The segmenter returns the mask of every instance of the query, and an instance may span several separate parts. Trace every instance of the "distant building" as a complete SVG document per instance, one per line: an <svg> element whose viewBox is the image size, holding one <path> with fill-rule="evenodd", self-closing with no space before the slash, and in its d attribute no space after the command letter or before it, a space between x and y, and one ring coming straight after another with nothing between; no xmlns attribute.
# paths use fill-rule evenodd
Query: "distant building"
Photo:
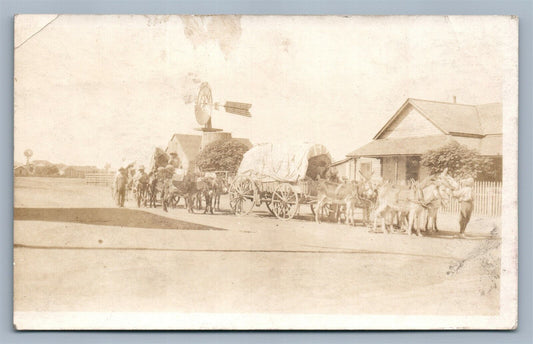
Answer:
<svg viewBox="0 0 533 344"><path fill-rule="evenodd" d="M194 165L197 157L201 150L202 140L202 135L174 134L168 144L166 149L166 153L176 153L179 160L183 169L188 169L191 164ZM231 138L231 139L242 143L249 147L252 147L250 140L242 138Z"/></svg>
<svg viewBox="0 0 533 344"><path fill-rule="evenodd" d="M31 175L30 171L28 167L24 165L21 165L14 167L14 176L29 176Z"/></svg>
<svg viewBox="0 0 533 344"><path fill-rule="evenodd" d="M379 177L392 182L403 182L412 178L416 180L422 179L429 175L429 170L420 164L421 155L430 150L434 150L454 141L476 151L483 156L490 157L501 169L502 159L502 104L496 103L477 105L469 105L414 99L409 98L388 121L374 137L373 141L349 153L347 157L355 161L355 175L350 176L355 179L360 179L360 172L367 173L373 173L373 178ZM501 181L501 171L499 171L496 179Z"/></svg>

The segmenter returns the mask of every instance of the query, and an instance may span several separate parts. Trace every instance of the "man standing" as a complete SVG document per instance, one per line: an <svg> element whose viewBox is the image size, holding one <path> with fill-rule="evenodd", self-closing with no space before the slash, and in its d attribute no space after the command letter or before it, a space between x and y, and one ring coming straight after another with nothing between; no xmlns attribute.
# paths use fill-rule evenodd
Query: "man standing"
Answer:
<svg viewBox="0 0 533 344"><path fill-rule="evenodd" d="M474 184L474 178L468 178L462 181L463 186L458 190L452 193L454 197L458 198L460 205L460 217L459 222L460 228L460 232L459 236L464 239L465 235L465 231L466 227L470 220L473 209L473 192L472 188Z"/></svg>
<svg viewBox="0 0 533 344"><path fill-rule="evenodd" d="M127 183L128 181L127 172L124 168L120 168L119 171L120 172L117 176L116 181L116 188L118 195L118 199L117 204L118 202L119 207L124 207L126 190Z"/></svg>
<svg viewBox="0 0 533 344"><path fill-rule="evenodd" d="M145 168L142 164L138 169L137 173L133 176L133 185L136 191L136 195L138 207L140 207L141 203L144 203L144 206L146 206L146 196L148 184L148 176L145 172Z"/></svg>
<svg viewBox="0 0 533 344"><path fill-rule="evenodd" d="M123 169L121 166L116 173L113 180L113 186L112 184L113 192L113 198L116 204L117 205L121 205L119 204L118 191L117 184Z"/></svg>
<svg viewBox="0 0 533 344"><path fill-rule="evenodd" d="M170 205L172 198L173 194L172 191L173 187L172 180L174 173L174 166L172 165L167 165L165 169L163 170L164 172L163 183L163 195L162 197L163 209L166 213L168 211L166 206Z"/></svg>

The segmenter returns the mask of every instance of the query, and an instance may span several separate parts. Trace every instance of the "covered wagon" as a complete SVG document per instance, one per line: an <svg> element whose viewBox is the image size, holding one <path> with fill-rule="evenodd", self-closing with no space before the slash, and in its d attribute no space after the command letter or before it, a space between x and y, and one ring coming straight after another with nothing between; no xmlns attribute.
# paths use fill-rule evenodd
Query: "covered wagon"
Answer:
<svg viewBox="0 0 533 344"><path fill-rule="evenodd" d="M326 147L320 144L309 143L295 144L275 144L267 143L254 146L244 156L237 173L229 189L230 206L235 214L242 215L250 213L254 206L260 206L263 202L272 214L280 219L287 220L293 218L298 212L301 204L309 204L313 212L313 205L316 201L317 191L317 178L324 176L332 161L331 156Z"/></svg>

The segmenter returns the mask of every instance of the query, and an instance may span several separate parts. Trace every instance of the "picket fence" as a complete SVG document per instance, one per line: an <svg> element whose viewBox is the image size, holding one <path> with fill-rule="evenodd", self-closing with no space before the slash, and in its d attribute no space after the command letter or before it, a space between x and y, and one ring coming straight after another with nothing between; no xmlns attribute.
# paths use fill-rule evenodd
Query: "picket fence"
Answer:
<svg viewBox="0 0 533 344"><path fill-rule="evenodd" d="M114 173L105 173L101 172L103 173L87 173L85 176L85 180L86 184L96 185L103 186L109 186L113 185Z"/></svg>
<svg viewBox="0 0 533 344"><path fill-rule="evenodd" d="M501 216L502 206L502 182L483 182L479 181L475 183L473 190L474 206L472 215L476 216L493 217L497 217ZM451 198L446 206L440 207L440 212L445 213L459 214L459 203L456 198Z"/></svg>

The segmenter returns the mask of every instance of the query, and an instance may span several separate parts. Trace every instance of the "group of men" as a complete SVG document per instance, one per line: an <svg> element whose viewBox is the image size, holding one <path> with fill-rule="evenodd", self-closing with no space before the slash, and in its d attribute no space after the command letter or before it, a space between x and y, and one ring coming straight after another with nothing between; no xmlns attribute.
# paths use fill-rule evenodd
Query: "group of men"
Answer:
<svg viewBox="0 0 533 344"><path fill-rule="evenodd" d="M155 164L150 172L146 174L144 166L139 166L136 171L132 166L120 168L115 176L114 185L116 203L118 207L123 207L126 199L127 191L132 189L136 198L138 207L145 206L156 207L157 196L160 195L162 206L164 211L168 211L168 207L177 201L174 199L181 196L185 199L187 210L192 210L194 200L198 201L200 199L199 194L205 198L206 204L206 211L213 212L214 195L217 194L218 186L216 175L212 176L207 175L200 178L192 171L185 171L181 168L181 164L179 159L175 153L171 153L168 159L159 158L155 160ZM178 173L180 170L183 174Z"/></svg>
<svg viewBox="0 0 533 344"><path fill-rule="evenodd" d="M118 207L123 207L126 199L126 193L129 187L133 187L136 191L138 202L146 195L148 191L149 175L145 172L145 168L141 164L133 176L131 176L130 172L130 168L120 167L115 177L113 185L114 185L115 199Z"/></svg>

